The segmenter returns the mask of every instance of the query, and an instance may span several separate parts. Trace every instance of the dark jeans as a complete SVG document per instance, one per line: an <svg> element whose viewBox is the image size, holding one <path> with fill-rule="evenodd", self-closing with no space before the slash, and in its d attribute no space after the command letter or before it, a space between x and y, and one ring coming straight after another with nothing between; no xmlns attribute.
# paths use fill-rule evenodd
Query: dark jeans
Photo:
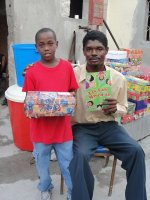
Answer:
<svg viewBox="0 0 150 200"><path fill-rule="evenodd" d="M72 200L92 200L94 187L94 178L90 168L88 162L98 146L101 145L109 148L111 153L117 158L122 161L121 167L126 170L127 184L125 194L126 200L147 200L146 193L146 188L145 184L146 180L145 165L145 156L143 150L139 144L135 140L130 137L122 126L121 126L116 122L112 121L110 122L102 122L94 124L82 124L74 125L73 128L74 142L73 147L74 153L74 157L70 164L70 171L73 185L72 196Z"/></svg>

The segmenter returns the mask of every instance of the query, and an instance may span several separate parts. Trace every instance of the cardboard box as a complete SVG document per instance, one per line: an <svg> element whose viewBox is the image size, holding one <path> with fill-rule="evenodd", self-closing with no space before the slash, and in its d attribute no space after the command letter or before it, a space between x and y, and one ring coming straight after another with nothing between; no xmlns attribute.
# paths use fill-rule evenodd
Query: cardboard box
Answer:
<svg viewBox="0 0 150 200"><path fill-rule="evenodd" d="M136 104L135 111L142 110L147 108L147 102L143 100L139 101L134 100L132 99L128 99L129 101L135 103Z"/></svg>
<svg viewBox="0 0 150 200"><path fill-rule="evenodd" d="M128 99L132 99L137 101L146 100L148 99L148 93L144 92L146 93L142 92L144 93L137 93L134 91L129 91L128 89Z"/></svg>
<svg viewBox="0 0 150 200"><path fill-rule="evenodd" d="M58 116L63 116L68 115L72 116L74 114L74 110L76 103L75 97L74 97L72 93L66 92L43 92L35 91L32 91L28 92L25 100L24 107L25 111L25 115L30 118L38 116L39 117Z"/></svg>
<svg viewBox="0 0 150 200"><path fill-rule="evenodd" d="M127 114L133 115L133 114L135 111L136 103L130 102L128 100L128 107Z"/></svg>
<svg viewBox="0 0 150 200"><path fill-rule="evenodd" d="M130 115L131 114L127 114L121 117L121 124L126 124L130 122L134 121L134 116Z"/></svg>

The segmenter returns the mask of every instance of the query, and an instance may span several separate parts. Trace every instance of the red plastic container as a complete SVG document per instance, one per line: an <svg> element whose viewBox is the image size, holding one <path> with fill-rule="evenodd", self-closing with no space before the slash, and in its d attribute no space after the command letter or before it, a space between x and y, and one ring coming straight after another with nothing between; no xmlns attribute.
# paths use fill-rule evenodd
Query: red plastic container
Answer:
<svg viewBox="0 0 150 200"><path fill-rule="evenodd" d="M6 99L7 97L9 111L10 115L10 119L12 130L14 143L19 149L27 151L31 151L33 150L33 146L31 141L30 140L29 121L29 120L24 114L23 101L24 103L25 94L26 93L22 92L22 88L17 86L18 85L13 85L8 88L5 93Z"/></svg>

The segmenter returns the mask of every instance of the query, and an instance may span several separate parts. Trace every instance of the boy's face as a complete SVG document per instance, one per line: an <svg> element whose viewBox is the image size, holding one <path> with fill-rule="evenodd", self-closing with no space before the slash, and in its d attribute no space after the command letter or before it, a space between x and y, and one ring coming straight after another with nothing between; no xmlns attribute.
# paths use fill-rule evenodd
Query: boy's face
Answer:
<svg viewBox="0 0 150 200"><path fill-rule="evenodd" d="M84 55L86 58L86 59L88 66L90 66L94 68L95 67L99 66L104 65L104 63L105 57L108 51L108 47L107 49L102 43L97 40L89 40L83 50Z"/></svg>
<svg viewBox="0 0 150 200"><path fill-rule="evenodd" d="M57 48L58 44L58 43L55 38L52 32L48 31L50 32L47 32L39 33L36 43L36 47L41 56L41 58L45 61L50 61L54 59L55 57L55 52Z"/></svg>

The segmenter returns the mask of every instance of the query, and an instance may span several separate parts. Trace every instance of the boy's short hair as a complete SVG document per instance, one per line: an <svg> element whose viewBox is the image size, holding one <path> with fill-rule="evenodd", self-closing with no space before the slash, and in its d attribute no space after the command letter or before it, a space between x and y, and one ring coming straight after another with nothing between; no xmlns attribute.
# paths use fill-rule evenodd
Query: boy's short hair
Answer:
<svg viewBox="0 0 150 200"><path fill-rule="evenodd" d="M57 40L56 35L56 33L54 32L55 31L49 28L44 28L40 29L36 34L35 37L35 42L37 42L39 34L41 33L50 32L53 34L55 40Z"/></svg>
<svg viewBox="0 0 150 200"><path fill-rule="evenodd" d="M84 36L83 41L83 48L84 48L89 40L93 40L91 41L97 40L103 44L107 49L108 45L108 41L106 35L102 32L97 30L94 30L87 32L88 33Z"/></svg>

